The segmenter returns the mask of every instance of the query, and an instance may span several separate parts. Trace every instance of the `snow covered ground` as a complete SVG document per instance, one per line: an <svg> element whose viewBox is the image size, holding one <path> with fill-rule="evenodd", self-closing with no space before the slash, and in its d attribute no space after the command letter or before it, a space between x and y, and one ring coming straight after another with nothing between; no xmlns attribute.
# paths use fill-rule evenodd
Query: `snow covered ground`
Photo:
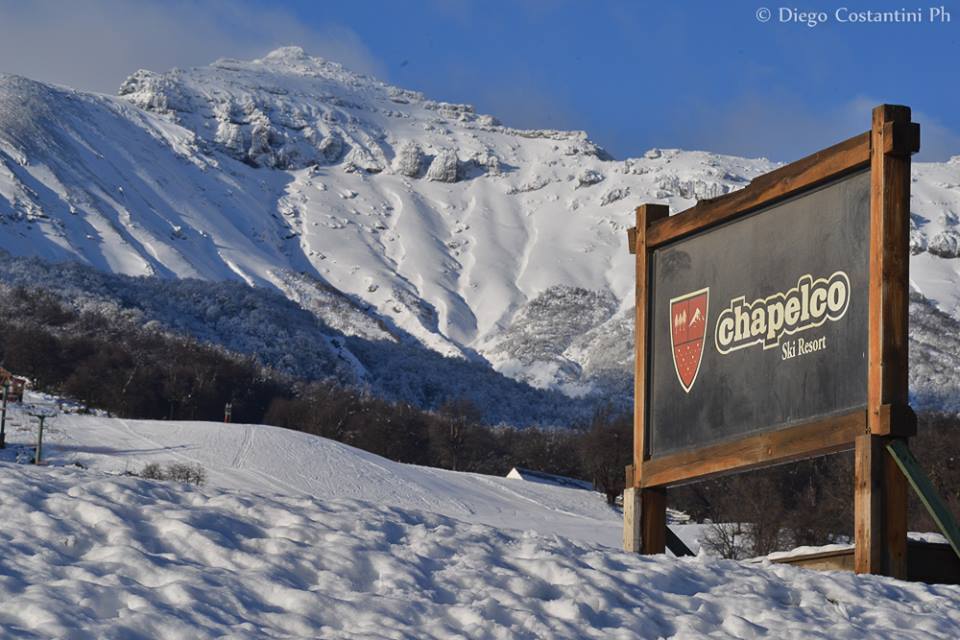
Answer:
<svg viewBox="0 0 960 640"><path fill-rule="evenodd" d="M960 587L911 584L880 578L808 572L780 565L739 563L708 558L640 557L618 551L621 519L593 492L398 464L328 440L265 426L115 420L104 417L63 415L54 418L45 436L47 468L0 462L0 632L1 638L265 638L288 637L357 638L960 638ZM139 470L147 461L201 463L210 476L203 488L117 475L126 470ZM14 414L5 461L35 439L34 428L23 415Z"/></svg>
<svg viewBox="0 0 960 640"><path fill-rule="evenodd" d="M948 638L960 635L960 588L913 584L847 574L821 574L773 565L754 567L702 557L680 561L663 557L644 558L550 534L509 532L424 511L358 501L256 494L210 488L202 490L131 478L108 478L86 471L1 465L0 470L0 543L0 635L11 638L201 638L228 635L235 638L315 637L326 638Z"/></svg>
<svg viewBox="0 0 960 640"><path fill-rule="evenodd" d="M92 471L113 474L140 471L148 462L168 463L175 462L198 463L208 472L208 486L220 489L234 489L266 495L311 496L324 500L356 499L408 509L429 510L466 521L507 528L542 530L613 547L621 546L621 514L608 506L600 493L544 485L477 474L460 473L397 463L328 439L270 426L191 422L140 421L64 415L55 418L45 432L44 459L55 466L78 463ZM13 442L35 443L35 425L21 425L25 430L13 432Z"/></svg>

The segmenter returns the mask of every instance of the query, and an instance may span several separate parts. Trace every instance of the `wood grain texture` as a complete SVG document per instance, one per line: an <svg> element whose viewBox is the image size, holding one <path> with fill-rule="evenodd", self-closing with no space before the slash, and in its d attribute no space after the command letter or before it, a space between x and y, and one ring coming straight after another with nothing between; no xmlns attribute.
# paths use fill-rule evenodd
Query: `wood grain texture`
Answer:
<svg viewBox="0 0 960 640"><path fill-rule="evenodd" d="M906 413L908 398L908 341L907 336L909 293L909 270L910 156L887 153L886 149L913 148L914 142L904 143L893 140L899 131L901 137L912 131L908 106L882 105L873 110L871 169L871 213L868 372L868 411L870 432L877 435L898 431L902 426L884 418L882 406L891 405L891 417L898 418Z"/></svg>
<svg viewBox="0 0 960 640"><path fill-rule="evenodd" d="M887 448L894 438L882 438L883 450L881 455L883 491L882 517L884 530L883 535L883 574L896 578L905 579L907 574L908 508L909 485L906 477L901 471Z"/></svg>
<svg viewBox="0 0 960 640"><path fill-rule="evenodd" d="M855 571L904 578L907 574L907 481L885 448L892 435L912 435L914 424L908 402L908 350L910 154L919 148L919 128L911 122L911 110L906 106L882 105L874 108L871 132L871 160L869 327L867 399L867 432L858 438L856 447L854 524L855 538Z"/></svg>
<svg viewBox="0 0 960 640"><path fill-rule="evenodd" d="M763 433L727 443L723 443L688 452L684 452L646 460L640 468L639 479L640 486L647 487L668 486L725 474L818 455L823 455L853 448L857 436L865 432L866 414L863 409L772 432Z"/></svg>
<svg viewBox="0 0 960 640"><path fill-rule="evenodd" d="M885 575L900 578L907 577L907 481L886 449L892 439L864 433L857 438L855 453L855 530L854 568L856 572Z"/></svg>
<svg viewBox="0 0 960 640"><path fill-rule="evenodd" d="M639 468L645 456L646 414L647 346L648 341L647 312L649 302L648 297L648 267L649 259L646 243L646 234L649 225L669 217L669 209L668 205L646 204L636 208L635 254L636 258L635 321L635 387L634 416L634 450L633 457L635 470Z"/></svg>
<svg viewBox="0 0 960 640"><path fill-rule="evenodd" d="M665 553L666 545L666 490L662 488L640 489L641 525L641 553L646 554L660 554Z"/></svg>
<svg viewBox="0 0 960 640"><path fill-rule="evenodd" d="M641 539L640 518L640 490L629 486L624 490L623 501L624 524L623 535L623 547L624 551L632 553L637 553L641 551L640 543Z"/></svg>
<svg viewBox="0 0 960 640"><path fill-rule="evenodd" d="M646 247L652 248L715 225L722 223L850 172L867 167L871 158L871 132L866 132L756 178L745 188L718 198L703 200L693 207L667 219L651 225L647 232Z"/></svg>
<svg viewBox="0 0 960 640"><path fill-rule="evenodd" d="M881 573L883 567L880 541L882 537L881 512L881 486L880 465L876 464L879 447L876 437L869 434L862 434L856 439L855 456L854 516L855 522L854 533L855 549L854 570L859 573Z"/></svg>

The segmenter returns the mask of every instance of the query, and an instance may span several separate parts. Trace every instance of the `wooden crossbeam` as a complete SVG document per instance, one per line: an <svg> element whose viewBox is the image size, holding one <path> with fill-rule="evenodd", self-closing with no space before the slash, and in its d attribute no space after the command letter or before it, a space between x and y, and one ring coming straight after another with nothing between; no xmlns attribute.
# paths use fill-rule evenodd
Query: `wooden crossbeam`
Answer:
<svg viewBox="0 0 960 640"><path fill-rule="evenodd" d="M956 554L960 558L960 529L953 515L944 503L936 489L910 450L905 441L901 440L894 440L888 444L886 448L948 541Z"/></svg>

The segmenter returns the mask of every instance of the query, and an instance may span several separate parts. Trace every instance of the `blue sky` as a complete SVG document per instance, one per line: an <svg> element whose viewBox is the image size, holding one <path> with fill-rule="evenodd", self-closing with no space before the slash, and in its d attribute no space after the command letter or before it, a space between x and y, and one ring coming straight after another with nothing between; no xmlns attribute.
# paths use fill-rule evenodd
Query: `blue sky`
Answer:
<svg viewBox="0 0 960 640"><path fill-rule="evenodd" d="M960 2L949 23L893 24L838 24L835 9L884 10L903 8L903 2L815 2L782 5L768 0L693 2L512 1L334 2L185 1L128 3L115 0L91 0L72 10L42 2L30 5L0 0L0 70L111 93L125 76L140 66L156 70L206 63L222 55L252 58L282 44L294 44L437 99L470 103L514 126L583 129L618 157L640 154L649 147L681 147L790 160L869 128L869 108L883 101L909 104L924 127L923 159L943 160L960 151ZM813 27L797 22L780 23L780 7L827 12L828 22ZM773 11L769 23L756 19L761 6ZM927 11L939 2L908 7Z"/></svg>

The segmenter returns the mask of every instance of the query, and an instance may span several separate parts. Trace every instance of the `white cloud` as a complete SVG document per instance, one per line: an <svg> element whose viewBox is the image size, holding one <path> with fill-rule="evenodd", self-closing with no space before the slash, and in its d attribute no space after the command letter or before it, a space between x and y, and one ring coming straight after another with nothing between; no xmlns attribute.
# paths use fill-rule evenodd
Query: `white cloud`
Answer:
<svg viewBox="0 0 960 640"><path fill-rule="evenodd" d="M279 46L299 45L312 54L335 60L356 71L384 77L385 70L355 33L345 26L332 24L317 28L306 26L287 11L254 5L242 0L199 3L183 0L159 1L89 0L74 2L0 0L0 72L14 73L34 79L112 94L126 77L139 68L164 71L174 67L187 67L207 64L220 57L256 58Z"/></svg>

